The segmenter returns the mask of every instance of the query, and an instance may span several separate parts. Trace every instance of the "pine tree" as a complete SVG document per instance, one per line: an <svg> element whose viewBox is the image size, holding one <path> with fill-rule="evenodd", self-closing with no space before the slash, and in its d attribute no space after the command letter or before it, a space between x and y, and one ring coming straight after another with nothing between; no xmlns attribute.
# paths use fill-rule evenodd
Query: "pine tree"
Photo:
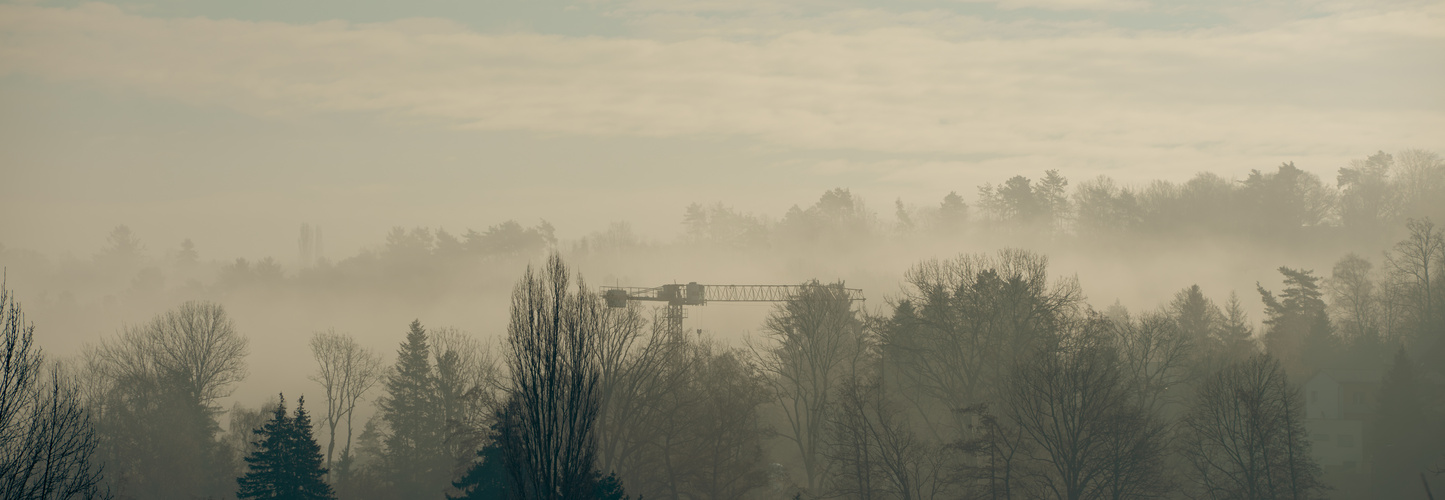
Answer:
<svg viewBox="0 0 1445 500"><path fill-rule="evenodd" d="M298 494L295 498L304 499L334 499L330 485L323 480L328 470L324 466L324 458L319 445L314 436L311 420L304 407L304 397L300 397L291 423L289 459L291 467L290 471Z"/></svg>
<svg viewBox="0 0 1445 500"><path fill-rule="evenodd" d="M1305 378L1315 369L1322 368L1332 363L1338 346L1318 282L1320 278L1313 275L1311 271L1280 267L1279 272L1284 275L1285 290L1277 297L1257 284L1257 288L1265 305L1266 323L1265 341L1268 352L1278 359L1292 377Z"/></svg>
<svg viewBox="0 0 1445 500"><path fill-rule="evenodd" d="M248 466L248 472L237 480L239 487L237 494L238 498L280 498L285 482L284 476L287 433L289 434L290 420L286 414L284 394L270 419L260 428L252 431L258 438L255 444L257 449L244 459Z"/></svg>
<svg viewBox="0 0 1445 500"><path fill-rule="evenodd" d="M1224 317L1215 304L1203 295L1201 288L1196 284L1182 290L1176 294L1174 300L1169 307L1181 331L1192 344L1202 347L1211 342L1215 332L1224 321Z"/></svg>
<svg viewBox="0 0 1445 500"><path fill-rule="evenodd" d="M599 500L630 500L615 473L611 473L604 477L600 477L599 473L595 479L596 483L596 489L595 498Z"/></svg>
<svg viewBox="0 0 1445 500"><path fill-rule="evenodd" d="M481 461L474 463L461 479L454 482L453 486L462 492L461 496L447 496L452 500L508 500L512 491L511 480L505 461L505 452L502 441L505 437L504 433L508 432L505 424L507 416L502 412L498 412L490 430L488 444L476 452Z"/></svg>
<svg viewBox="0 0 1445 500"><path fill-rule="evenodd" d="M1258 353L1258 345L1254 339L1254 329L1235 292L1231 292L1223 314L1224 318L1215 343L1220 347L1221 359L1231 362L1244 360Z"/></svg>
<svg viewBox="0 0 1445 500"><path fill-rule="evenodd" d="M319 444L315 441L309 416L304 409L304 398L299 399L294 417L287 417L283 395L270 421L252 432L258 436L255 451L245 458L249 471L237 480L239 488L237 496L243 499L321 500L334 498L330 486L322 479L326 472Z"/></svg>
<svg viewBox="0 0 1445 500"><path fill-rule="evenodd" d="M445 422L438 407L437 380L432 369L428 337L425 329L418 320L410 324L406 342L401 345L394 372L386 381L387 394L380 403L382 416L391 431L385 438L384 464L398 493L409 496L438 493L445 488L450 471L448 458L443 449Z"/></svg>

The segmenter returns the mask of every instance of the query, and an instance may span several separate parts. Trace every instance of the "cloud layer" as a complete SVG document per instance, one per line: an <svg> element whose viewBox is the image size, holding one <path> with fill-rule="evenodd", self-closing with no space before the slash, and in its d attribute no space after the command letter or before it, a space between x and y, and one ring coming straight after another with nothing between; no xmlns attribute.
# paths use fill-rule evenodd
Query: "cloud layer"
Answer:
<svg viewBox="0 0 1445 500"><path fill-rule="evenodd" d="M441 19L411 19L375 24L332 22L305 24L140 16L103 3L71 8L0 5L0 73L81 82L258 115L365 112L401 121L418 120L469 129L591 136L746 137L784 148L925 156L946 160L959 157L1010 158L1014 167L1103 167L1168 160L1202 169L1222 161L1301 156L1333 157L1395 146L1438 147L1445 120L1440 54L1445 53L1445 7L1427 4L1382 11L1349 10L1255 27L1222 27L1185 30L1127 30L1084 23L1003 22L943 12L900 14L855 9L807 19L776 15L766 31L738 32L738 22L689 17L703 35L665 34L607 38L526 33L478 33ZM1130 2L1045 2L1055 8L1129 8ZM668 13L635 14L640 27Z"/></svg>

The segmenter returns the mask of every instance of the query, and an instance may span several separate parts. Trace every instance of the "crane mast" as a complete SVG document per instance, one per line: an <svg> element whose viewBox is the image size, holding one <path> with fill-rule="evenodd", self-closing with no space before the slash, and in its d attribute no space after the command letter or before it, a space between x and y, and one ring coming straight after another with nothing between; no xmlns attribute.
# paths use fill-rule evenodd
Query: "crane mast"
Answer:
<svg viewBox="0 0 1445 500"><path fill-rule="evenodd" d="M838 285L809 284L797 285L715 285L690 282L686 284L667 284L656 287L603 287L602 292L607 305L614 308L625 307L629 301L666 302L667 307L664 315L667 331L676 338L681 336L682 320L686 317L682 306L700 306L712 302L781 302L789 300L812 288L823 288L843 292L851 302L865 300L861 289L845 288Z"/></svg>

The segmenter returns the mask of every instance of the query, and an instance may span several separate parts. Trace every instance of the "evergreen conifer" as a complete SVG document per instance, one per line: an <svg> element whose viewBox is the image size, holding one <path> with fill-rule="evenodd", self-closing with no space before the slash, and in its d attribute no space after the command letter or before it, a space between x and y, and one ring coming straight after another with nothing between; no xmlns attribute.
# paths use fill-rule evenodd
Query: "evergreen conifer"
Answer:
<svg viewBox="0 0 1445 500"><path fill-rule="evenodd" d="M304 398L299 399L294 417L287 417L283 395L271 419L253 433L258 437L255 451L245 458L249 471L237 480L239 487L237 496L242 499L268 499L313 500L333 499L331 487L322 479L326 473L320 448L313 435L309 416L304 409Z"/></svg>
<svg viewBox="0 0 1445 500"><path fill-rule="evenodd" d="M390 481L400 495L431 495L439 493L445 488L451 472L449 460L442 447L445 436L445 422L437 396L437 378L433 373L427 332L419 321L413 321L409 326L406 342L399 349L394 372L385 381L387 393L380 403L382 417L392 432L385 439L384 465L390 474Z"/></svg>
<svg viewBox="0 0 1445 500"><path fill-rule="evenodd" d="M505 462L505 452L500 441L504 438L505 427L502 422L504 416L500 416L491 427L490 442L477 452L481 462L475 462L462 478L454 482L453 486L462 492L461 496L447 496L452 500L509 500L512 488L508 487L511 481Z"/></svg>

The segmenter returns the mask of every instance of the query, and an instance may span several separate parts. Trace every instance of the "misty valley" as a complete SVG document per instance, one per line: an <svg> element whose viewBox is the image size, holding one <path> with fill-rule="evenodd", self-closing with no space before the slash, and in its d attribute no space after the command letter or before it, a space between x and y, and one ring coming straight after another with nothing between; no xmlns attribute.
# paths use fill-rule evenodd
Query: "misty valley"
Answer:
<svg viewBox="0 0 1445 500"><path fill-rule="evenodd" d="M1205 171L1183 181L1124 182L1105 176L1072 181L1060 170L1013 176L931 200L867 200L848 188L829 189L778 214L754 214L717 200L667 207L676 223L673 235L648 237L623 220L589 233L565 233L547 221L475 220L478 228L396 227L354 253L337 250L324 223L302 223L293 252L238 257L203 240L155 241L128 225L116 226L84 254L45 254L16 239L0 244L3 378L0 382L0 499L88 498L890 500L994 499L1423 499L1445 495L1445 226L1445 161L1436 152L1415 149L1361 155L1326 179L1288 162L1234 179Z"/></svg>

